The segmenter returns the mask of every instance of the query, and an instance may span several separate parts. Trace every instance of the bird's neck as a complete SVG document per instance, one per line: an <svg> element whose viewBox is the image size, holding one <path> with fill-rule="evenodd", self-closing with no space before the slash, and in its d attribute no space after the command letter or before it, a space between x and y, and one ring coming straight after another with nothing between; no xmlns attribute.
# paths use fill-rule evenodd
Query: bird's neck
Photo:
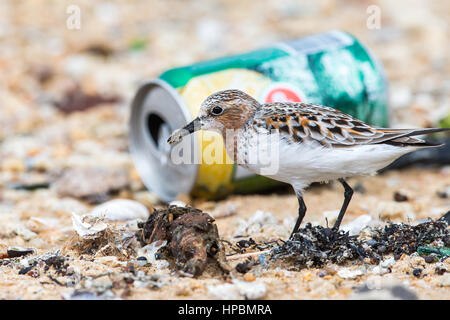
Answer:
<svg viewBox="0 0 450 320"><path fill-rule="evenodd" d="M226 132L222 132L222 135L226 151L229 157L235 162L237 162L238 143L239 131L237 130L226 130Z"/></svg>

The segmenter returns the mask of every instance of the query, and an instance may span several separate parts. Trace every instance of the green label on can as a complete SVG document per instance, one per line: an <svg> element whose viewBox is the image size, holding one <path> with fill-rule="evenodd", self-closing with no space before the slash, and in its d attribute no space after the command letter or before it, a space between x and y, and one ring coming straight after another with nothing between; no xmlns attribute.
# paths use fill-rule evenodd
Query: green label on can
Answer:
<svg viewBox="0 0 450 320"><path fill-rule="evenodd" d="M326 33L284 42L272 47L255 51L241 55L225 57L180 68L172 69L165 72L160 77L176 88L184 86L191 79L197 76L232 68L249 69L259 72L268 77L273 81L289 86L294 89L285 91L285 98L290 101L300 101L324 105L336 108L372 125L383 126L388 126L387 91L387 85L380 65L360 43L352 36L342 31L333 31ZM294 94L300 93L301 97L289 99L290 91ZM262 102L273 102L270 100Z"/></svg>

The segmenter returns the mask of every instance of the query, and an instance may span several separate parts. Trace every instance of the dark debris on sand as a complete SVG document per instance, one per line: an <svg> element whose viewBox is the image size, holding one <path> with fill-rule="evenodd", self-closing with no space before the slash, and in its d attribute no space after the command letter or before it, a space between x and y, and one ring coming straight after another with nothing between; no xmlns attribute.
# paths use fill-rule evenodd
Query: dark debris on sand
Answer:
<svg viewBox="0 0 450 320"><path fill-rule="evenodd" d="M215 262L225 274L229 272L229 267L226 262L224 249L220 241L217 228L213 218L208 214L192 207L187 207L169 206L167 209L155 210L145 223L139 225L140 229L137 235L139 241L143 244L148 244L157 241L167 241L169 250L167 250L167 259L174 258L176 267L183 272L195 276L200 276L205 270L209 262Z"/></svg>
<svg viewBox="0 0 450 320"><path fill-rule="evenodd" d="M306 226L293 235L293 237L280 246L272 250L273 255L271 259L285 258L293 261L296 267L319 267L329 262L336 263L343 263L348 260L363 259L368 255L363 246L363 242L357 239L357 236L349 236L349 234L342 231L338 231L320 226L313 226L308 222Z"/></svg>
<svg viewBox="0 0 450 320"><path fill-rule="evenodd" d="M272 259L284 259L293 262L295 267L299 269L306 267L320 267L328 263L342 264L348 261L369 259L372 263L378 263L385 255L392 254L397 259L403 254L409 255L416 252L419 246L434 244L438 246L450 246L450 234L447 221L441 218L435 221L431 220L415 225L388 222L384 227L371 228L358 236L351 236L342 230L336 231L332 229L308 224L297 232L292 238L272 250Z"/></svg>
<svg viewBox="0 0 450 320"><path fill-rule="evenodd" d="M416 225L388 223L384 228L373 228L371 234L371 238L368 242L375 253L382 255L393 253L395 257L399 257L403 254L407 254L409 255L417 251L418 247L423 245L427 245L437 240L442 241L444 246L450 246L450 235L447 222L443 220L434 221L430 220Z"/></svg>

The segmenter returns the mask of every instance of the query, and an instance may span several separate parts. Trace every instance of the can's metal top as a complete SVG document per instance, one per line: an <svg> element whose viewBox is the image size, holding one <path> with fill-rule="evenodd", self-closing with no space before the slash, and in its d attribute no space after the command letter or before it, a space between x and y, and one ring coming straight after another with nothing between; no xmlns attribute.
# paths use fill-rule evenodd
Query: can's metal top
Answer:
<svg viewBox="0 0 450 320"><path fill-rule="evenodd" d="M164 81L159 79L154 79L141 86L133 100L130 121L130 150L135 165L145 186L150 190L156 193L161 200L169 201L181 193L188 193L194 185L198 169L196 164L173 164L170 156L171 148L166 141L173 130L181 127L193 119L177 91ZM197 150L196 139L191 139L192 150Z"/></svg>

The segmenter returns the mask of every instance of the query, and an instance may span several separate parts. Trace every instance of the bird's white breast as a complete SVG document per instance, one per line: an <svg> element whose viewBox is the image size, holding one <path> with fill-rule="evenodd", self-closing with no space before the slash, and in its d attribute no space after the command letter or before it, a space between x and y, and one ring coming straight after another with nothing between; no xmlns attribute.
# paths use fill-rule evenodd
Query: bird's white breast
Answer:
<svg viewBox="0 0 450 320"><path fill-rule="evenodd" d="M273 134L250 128L241 132L237 136L238 151L237 156L237 163L254 172L293 185L295 189L302 189L311 183L331 180L353 176L375 174L377 170L383 168L402 155L416 149L412 147L401 147L384 144L358 145L347 147L327 148L314 141L304 142L291 142L278 133Z"/></svg>

